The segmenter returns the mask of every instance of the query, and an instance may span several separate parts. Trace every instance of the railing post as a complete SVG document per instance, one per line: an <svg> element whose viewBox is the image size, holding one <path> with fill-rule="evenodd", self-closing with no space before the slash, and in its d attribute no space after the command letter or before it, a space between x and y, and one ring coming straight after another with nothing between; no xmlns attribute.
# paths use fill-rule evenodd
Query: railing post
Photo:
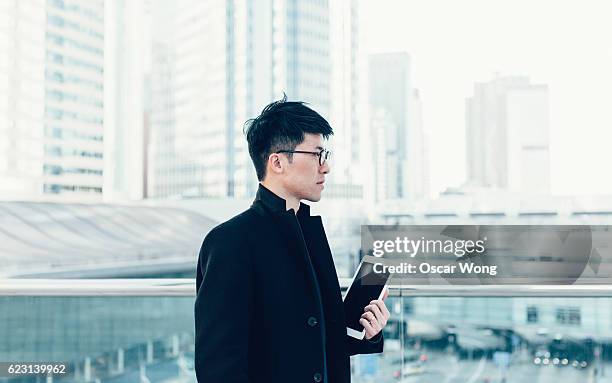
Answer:
<svg viewBox="0 0 612 383"><path fill-rule="evenodd" d="M147 341L146 350L146 363L149 364L153 362L154 352L154 347L152 339Z"/></svg>
<svg viewBox="0 0 612 383"><path fill-rule="evenodd" d="M117 351L117 372L118 374L122 374L124 371L125 366L124 361L124 352L123 348L119 348Z"/></svg>
<svg viewBox="0 0 612 383"><path fill-rule="evenodd" d="M178 335L173 335L171 338L171 355L174 356L178 356L179 352L179 339Z"/></svg>
<svg viewBox="0 0 612 383"><path fill-rule="evenodd" d="M139 371L139 383L150 383L150 381L147 376L146 373L146 368L145 364L140 364Z"/></svg>
<svg viewBox="0 0 612 383"><path fill-rule="evenodd" d="M84 380L85 382L89 382L92 380L91 377L91 359L90 357L86 357L84 363Z"/></svg>

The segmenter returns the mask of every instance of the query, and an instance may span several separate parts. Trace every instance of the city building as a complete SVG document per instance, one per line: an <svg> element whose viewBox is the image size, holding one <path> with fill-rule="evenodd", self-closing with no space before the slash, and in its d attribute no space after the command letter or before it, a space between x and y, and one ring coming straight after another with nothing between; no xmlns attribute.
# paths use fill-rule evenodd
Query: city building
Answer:
<svg viewBox="0 0 612 383"><path fill-rule="evenodd" d="M410 75L410 57L406 52L371 55L369 59L369 100L371 132L375 142L372 143L372 152L377 164L374 177L376 184L375 200L398 199L418 200L427 196L429 188L428 165L422 119L421 102L418 91L412 87Z"/></svg>
<svg viewBox="0 0 612 383"><path fill-rule="evenodd" d="M364 198L363 184L369 178L364 170L364 162L369 158L361 148L363 131L369 125L360 120L359 104L363 96L360 92L360 73L362 63L359 49L358 2L354 0L348 1L329 1L330 13L329 21L330 27L331 83L330 114L328 119L335 132L330 144L333 153L332 168L326 186L326 198Z"/></svg>
<svg viewBox="0 0 612 383"><path fill-rule="evenodd" d="M150 0L117 0L104 2L105 21L104 38L104 125L104 180L103 193L105 202L117 202L143 199L145 191L145 146L147 122L145 118L148 100L148 91L145 87L143 73L149 57L145 39L150 33L152 15Z"/></svg>
<svg viewBox="0 0 612 383"><path fill-rule="evenodd" d="M98 200L102 199L104 160L103 156L104 116L104 1L73 3L61 1L16 1L3 1L0 19L0 48L2 52L0 68L0 147L5 155L0 160L0 187L5 197Z"/></svg>
<svg viewBox="0 0 612 383"><path fill-rule="evenodd" d="M326 117L330 114L329 4L325 1L272 0L239 2L182 0L178 2L176 8L153 14L154 26L163 21L172 25L172 29L163 34L153 32L152 65L149 85L152 90L149 150L147 165L149 170L147 195L154 198L183 197L238 197L255 195L257 181L243 133L243 125L246 120L260 113L264 105L286 94L289 100L304 100Z"/></svg>
<svg viewBox="0 0 612 383"><path fill-rule="evenodd" d="M478 186L506 189L513 192L534 193L550 193L550 152L548 86L540 84L531 84L529 77L509 76L496 78L486 83L475 83L474 95L466 100L466 132L467 182Z"/></svg>

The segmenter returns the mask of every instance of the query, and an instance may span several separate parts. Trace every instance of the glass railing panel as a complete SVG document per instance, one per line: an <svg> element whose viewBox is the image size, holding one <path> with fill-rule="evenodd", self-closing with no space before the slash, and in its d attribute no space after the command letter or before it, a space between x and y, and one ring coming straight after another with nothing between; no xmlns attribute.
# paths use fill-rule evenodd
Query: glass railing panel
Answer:
<svg viewBox="0 0 612 383"><path fill-rule="evenodd" d="M0 361L11 362L60 362L68 364L67 374L61 376L55 375L52 382L194 382L193 358L194 353L193 297L114 296L110 297L67 297L5 296L0 298ZM20 378L0 378L0 382L39 382L41 377L28 376Z"/></svg>
<svg viewBox="0 0 612 383"><path fill-rule="evenodd" d="M605 382L612 381L612 298L523 297L503 298L479 297L391 297L386 302L393 316L385 329L385 352L377 355L360 355L352 357L353 381L357 383L374 382L435 383L491 383L496 382L515 383L544 383L549 382L564 383Z"/></svg>
<svg viewBox="0 0 612 383"><path fill-rule="evenodd" d="M612 379L612 299L606 286L592 286L579 288L494 286L464 288L455 286L415 286L392 290L386 303L392 314L385 331L385 351L381 354L352 356L352 376L355 383L381 382L430 383L556 382L604 383ZM194 363L193 280L71 280L33 281L5 280L0 282L0 362L60 362L68 364L67 374L50 380L40 376L0 377L0 383L61 382L195 382Z"/></svg>

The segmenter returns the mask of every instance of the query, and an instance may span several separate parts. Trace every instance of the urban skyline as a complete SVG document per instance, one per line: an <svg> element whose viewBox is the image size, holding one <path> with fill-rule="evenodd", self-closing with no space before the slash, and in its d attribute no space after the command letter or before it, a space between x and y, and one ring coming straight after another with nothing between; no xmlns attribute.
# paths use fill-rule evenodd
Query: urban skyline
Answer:
<svg viewBox="0 0 612 383"><path fill-rule="evenodd" d="M472 94L474 83L489 81L496 76L528 76L535 83L549 86L550 113L551 195L587 195L612 193L612 179L603 176L612 158L606 144L612 140L612 117L609 106L612 95L612 49L609 40L612 30L607 17L612 11L612 3L600 0L558 2L549 0L538 1L470 0L458 2L450 0L382 0L360 2L360 12L369 16L361 19L362 39L359 44L367 54L407 50L411 54L414 86L419 89L423 103L423 121L431 140L431 188L434 193L444 190L448 185L461 185L467 175L465 146L457 143L465 141L464 121L465 105L464 100Z"/></svg>
<svg viewBox="0 0 612 383"><path fill-rule="evenodd" d="M331 140L335 152L334 174L332 175L336 188L332 187L327 191L329 196L340 198L362 198L368 196L369 188L378 189L386 187L370 180L381 178L374 175L381 164L376 164L374 149L368 146L380 133L374 130L374 125L378 123L370 114L383 118L380 113L367 105L371 96L368 83L375 77L376 73L368 72L367 63L375 55L361 48L363 23L355 21L360 11L359 2L355 1L344 3L340 6L338 2L321 3L319 9L313 14L313 9L304 6L304 19L313 19L311 24L300 24L304 30L297 33L293 46L299 41L304 48L303 56L296 56L297 64L288 64L286 54L289 49L278 49L285 44L289 44L287 34L273 34L267 43L256 36L267 35L272 31L281 28L292 30L278 15L286 11L287 1L270 1L266 3L268 7L254 7L247 3L242 7L232 8L232 16L222 24L207 27L219 29L210 30L215 33L225 33L228 26L235 25L236 31L231 33L235 46L219 47L220 53L224 53L225 60L219 61L217 68L225 68L226 83L232 85L223 97L206 90L215 88L214 81L218 81L217 72L205 71L213 83L199 81L199 70L186 70L181 68L199 68L198 65L211 65L203 54L201 47L207 46L206 33L199 33L197 27L198 20L197 13L198 8L192 8L187 0L176 4L177 22L170 22L159 31L154 27L160 24L155 21L155 13L160 14L160 10L155 8L162 3L153 1L133 1L117 0L104 8L103 16L106 21L102 32L107 36L102 46L91 48L111 53L104 56L103 62L99 60L97 65L104 67L104 107L98 106L98 115L86 106L76 106L83 109L71 113L73 117L80 114L96 117L99 125L103 119L104 131L96 137L105 144L84 144L87 149L93 145L97 151L74 148L74 142L50 135L59 135L60 131L53 133L53 127L49 126L43 132L33 133L45 135L44 141L59 141L61 145L72 146L65 150L69 156L78 153L80 157L93 155L96 160L84 160L87 166L50 163L42 167L41 172L47 172L48 176L32 176L41 180L64 178L71 180L64 188L100 192L104 187L104 199L108 201L132 200L144 197L199 196L227 197L252 195L256 183L242 134L242 122L258 113L262 106L281 95L283 90L291 96L311 102L313 106L329 119L338 134ZM409 119L416 125L421 125L415 130L418 134L415 140L422 143L417 145L420 149L409 151L424 154L408 159L401 153L403 164L396 167L400 174L414 173L414 167L422 169L423 175L418 177L424 184L406 184L401 187L411 189L410 193L398 192L387 194L387 198L429 198L448 187L461 186L463 179L457 176L457 172L450 171L463 161L450 161L448 174L452 174L441 190L439 184L440 172L436 170L435 162L440 162L439 149L451 140L435 140L437 133L431 134L434 122L430 121L427 112L431 105L426 96L429 89L410 85L410 102L406 104ZM53 16L57 11L62 18L77 9L62 9L64 2L32 2L29 6L38 7L41 23L47 13ZM533 188L510 187L511 190L523 192L554 192L553 178L550 174L555 167L552 158L549 165L544 164L539 174L546 174L550 181L546 181L544 186ZM271 53L270 66L266 66L268 75L262 78L262 64L253 58L254 52L263 50ZM166 187L166 192L155 191L155 185L162 185L163 166L165 166L169 181L167 185L180 185L174 192ZM204 13L218 8L228 10L226 2L210 2L199 6ZM14 191L22 186L6 175L5 194L24 194ZM47 60L53 59L53 33L47 31L48 35L43 45L48 52ZM70 54L77 55L89 48L76 45L76 53L61 51L56 60L70 61ZM252 23L261 29L260 34L249 26L249 17L256 17L273 21L270 25L263 23ZM198 164L213 164L211 170L206 172L206 179L194 175L198 168ZM213 123L217 130L197 129L203 124L199 116L209 121L220 121L221 125ZM548 154L544 153L539 158L551 157L554 152L554 146L547 140ZM143 14L147 16L134 25L126 20L132 20L134 15ZM60 107L71 109L65 93L59 103ZM52 113L54 100L42 102L48 113ZM411 60L409 71L420 61L420 57L410 54ZM49 184L43 191L54 192L63 186ZM164 133L163 124L173 120L172 129ZM478 186L505 187L502 183L484 183ZM190 183L183 187L180 180L181 171ZM198 105L209 105L212 115L208 115ZM190 160L176 163L176 152L181 152L181 157ZM240 65L226 67L223 63L231 63L236 60L242 60ZM311 62L328 62L325 67L313 67ZM87 174L65 178L73 170ZM466 164L466 173L465 180L470 185L469 165ZM205 187L208 183L211 192L199 192L198 187ZM296 37L313 35L315 40L302 40ZM402 129L410 129L406 127L399 130L399 142L403 141L402 134L408 134ZM161 167L156 167L160 158L165 158L166 164ZM95 10L84 13L84 21L91 17ZM408 142L406 146L400 145L400 151L407 151L412 142ZM41 159L29 163L38 170ZM192 101L175 106L175 99ZM14 84L15 79L8 70L4 72ZM99 2L95 4L99 13L105 2ZM409 73L415 83L419 82L419 76ZM8 41L18 41L18 36L9 35ZM168 166L183 170L168 173ZM466 140L469 140L469 126L466 122ZM554 92L547 87L550 98L554 100ZM223 136L230 141L219 142L217 137ZM549 129L552 136L556 128L552 123ZM191 10L181 17L181 8ZM52 149L48 144L46 158L50 156ZM397 176L387 176L384 185ZM189 26L188 20L194 20L196 28ZM175 73L169 68L176 65L180 68ZM63 137L67 136L68 128L62 128ZM13 114L5 114L7 121L11 121ZM14 55L16 60L28 56L22 55ZM86 180L82 186L78 181L79 177ZM9 138L15 135L14 131L10 134L6 133L5 137ZM15 139L5 140L5 145L9 145ZM46 90L48 99L55 94ZM164 36L167 41L161 41L155 37ZM176 88L174 82L187 85ZM248 36L244 41L234 36ZM96 106L100 104L101 91L99 93ZM413 114L409 110L414 102L415 108ZM15 161L5 160L5 167ZM541 180L541 176L534 176L531 180ZM169 15L161 12L162 16L169 20ZM151 40L137 41L144 36ZM513 74L507 74L502 78L511 78ZM9 87L4 95L9 99ZM465 111L464 118L469 119L469 113ZM525 123L530 123L530 117L526 117ZM313 68L310 73L303 68ZM219 166L226 166L222 169L213 169ZM8 185L14 190L6 191ZM326 85L323 88L312 84ZM431 156L431 170L428 152ZM544 86L549 84L536 81ZM473 85L482 81L472 81ZM52 67L56 64L51 63L47 66ZM139 109L143 113L134 113ZM455 147L462 146L454 142ZM455 127L463 125L458 122ZM382 167L388 169L384 162ZM38 136L34 141L42 139ZM59 7L59 11L53 10Z"/></svg>

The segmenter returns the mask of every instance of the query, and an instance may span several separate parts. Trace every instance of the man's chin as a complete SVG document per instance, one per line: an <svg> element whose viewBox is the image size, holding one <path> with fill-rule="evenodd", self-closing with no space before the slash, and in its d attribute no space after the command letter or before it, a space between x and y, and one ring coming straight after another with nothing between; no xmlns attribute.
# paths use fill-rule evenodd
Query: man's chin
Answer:
<svg viewBox="0 0 612 383"><path fill-rule="evenodd" d="M317 194L313 194L308 196L303 197L304 200L312 202L317 202L321 200L321 193Z"/></svg>

